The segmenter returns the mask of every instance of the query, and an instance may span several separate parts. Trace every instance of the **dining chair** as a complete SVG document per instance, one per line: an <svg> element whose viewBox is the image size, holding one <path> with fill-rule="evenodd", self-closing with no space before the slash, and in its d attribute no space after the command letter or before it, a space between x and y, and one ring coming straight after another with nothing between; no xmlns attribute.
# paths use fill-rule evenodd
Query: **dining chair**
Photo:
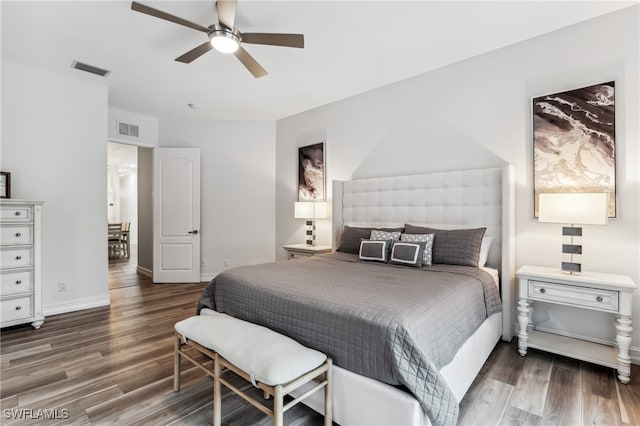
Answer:
<svg viewBox="0 0 640 426"><path fill-rule="evenodd" d="M122 222L121 228L120 239L120 244L126 258L130 258L130 222Z"/></svg>

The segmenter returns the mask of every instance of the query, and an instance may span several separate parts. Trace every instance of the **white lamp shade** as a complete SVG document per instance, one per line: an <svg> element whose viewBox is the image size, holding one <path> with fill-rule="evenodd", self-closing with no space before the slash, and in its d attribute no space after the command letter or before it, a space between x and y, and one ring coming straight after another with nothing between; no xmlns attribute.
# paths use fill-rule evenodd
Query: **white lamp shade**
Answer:
<svg viewBox="0 0 640 426"><path fill-rule="evenodd" d="M294 208L294 217L298 219L322 219L327 217L327 202L296 202Z"/></svg>
<svg viewBox="0 0 640 426"><path fill-rule="evenodd" d="M561 223L568 224L601 225L606 225L608 218L608 193L541 193L539 196L539 222Z"/></svg>

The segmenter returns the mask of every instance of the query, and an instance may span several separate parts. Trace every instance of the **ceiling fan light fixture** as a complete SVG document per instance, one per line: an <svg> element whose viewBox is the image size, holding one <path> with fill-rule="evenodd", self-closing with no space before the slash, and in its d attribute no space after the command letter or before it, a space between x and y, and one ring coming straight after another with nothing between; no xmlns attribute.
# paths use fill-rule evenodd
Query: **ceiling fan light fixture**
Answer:
<svg viewBox="0 0 640 426"><path fill-rule="evenodd" d="M239 49L240 45L240 37L235 33L228 30L222 29L216 29L210 33L210 42L214 49L222 53L233 53Z"/></svg>

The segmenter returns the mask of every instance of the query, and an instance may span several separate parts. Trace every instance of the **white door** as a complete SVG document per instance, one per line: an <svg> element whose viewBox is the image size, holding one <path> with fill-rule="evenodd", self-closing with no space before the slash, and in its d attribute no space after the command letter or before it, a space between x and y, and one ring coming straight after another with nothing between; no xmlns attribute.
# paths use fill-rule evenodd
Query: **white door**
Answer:
<svg viewBox="0 0 640 426"><path fill-rule="evenodd" d="M154 148L153 191L153 283L188 282L200 282L200 148Z"/></svg>

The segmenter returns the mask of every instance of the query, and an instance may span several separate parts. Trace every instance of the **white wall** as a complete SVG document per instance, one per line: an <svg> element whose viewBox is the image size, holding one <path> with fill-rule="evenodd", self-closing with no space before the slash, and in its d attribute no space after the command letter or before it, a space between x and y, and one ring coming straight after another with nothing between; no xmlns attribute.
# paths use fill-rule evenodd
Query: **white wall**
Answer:
<svg viewBox="0 0 640 426"><path fill-rule="evenodd" d="M516 262L518 267L525 264L558 267L560 260L560 225L538 223L533 217L531 97L616 80L616 123L618 218L605 227L585 226L583 266L585 270L628 274L636 283L640 283L640 199L639 195L640 137L638 125L639 109L639 6L630 8L482 55L376 90L278 121L276 141L276 248L279 259L285 258L281 245L302 242L304 224L293 219L293 203L296 198L296 146L326 140L327 185L330 197L331 180L413 173L460 168L494 166L506 161L514 165L516 177ZM555 306L548 312L550 319L539 325L611 342L615 334L611 316ZM637 295L634 300L634 361L640 362L640 307ZM318 243L330 244L330 221L320 221Z"/></svg>
<svg viewBox="0 0 640 426"><path fill-rule="evenodd" d="M2 61L2 121L1 170L12 172L12 197L43 200L43 301L45 315L109 304L106 232L107 217L106 200L107 176L107 88L9 62ZM58 283L66 283L67 292L58 292Z"/></svg>
<svg viewBox="0 0 640 426"><path fill-rule="evenodd" d="M163 147L199 147L201 151L201 256L206 265L202 266L202 279L206 281L225 268L224 260L229 259L231 266L260 263L274 260L275 218L275 123L262 121L218 121L161 119L159 129L159 145Z"/></svg>

